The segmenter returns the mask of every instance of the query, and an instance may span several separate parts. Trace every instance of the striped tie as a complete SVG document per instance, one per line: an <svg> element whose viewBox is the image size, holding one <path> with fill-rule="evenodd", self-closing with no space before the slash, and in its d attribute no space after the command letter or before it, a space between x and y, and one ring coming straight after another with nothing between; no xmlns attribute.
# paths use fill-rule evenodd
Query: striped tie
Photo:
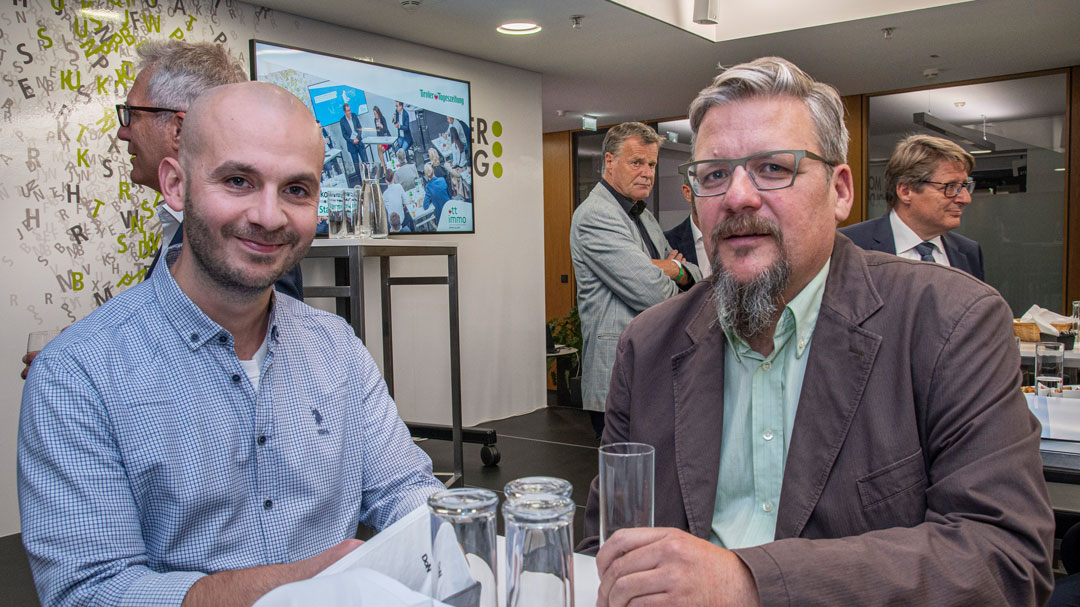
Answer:
<svg viewBox="0 0 1080 607"><path fill-rule="evenodd" d="M921 261L932 262L936 261L933 254L935 247L932 243L924 241L913 248L920 254Z"/></svg>

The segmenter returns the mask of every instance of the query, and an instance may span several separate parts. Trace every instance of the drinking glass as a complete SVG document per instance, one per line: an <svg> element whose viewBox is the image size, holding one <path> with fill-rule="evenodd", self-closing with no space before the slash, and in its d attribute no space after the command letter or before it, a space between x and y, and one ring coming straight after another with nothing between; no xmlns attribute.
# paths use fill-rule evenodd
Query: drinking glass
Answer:
<svg viewBox="0 0 1080 607"><path fill-rule="evenodd" d="M570 482L560 478L543 476L533 476L520 478L509 482L503 487L507 502L516 499L532 494L551 494L571 498L572 486Z"/></svg>
<svg viewBox="0 0 1080 607"><path fill-rule="evenodd" d="M549 493L532 493L503 503L503 515L505 523L507 552L506 607L574 607L573 573L573 526L574 504L569 497Z"/></svg>
<svg viewBox="0 0 1080 607"><path fill-rule="evenodd" d="M641 443L624 442L605 445L599 448L599 480L600 538L601 545L616 531L621 528L652 527L654 520L654 479L655 451L652 446Z"/></svg>
<svg viewBox="0 0 1080 607"><path fill-rule="evenodd" d="M1036 347L1036 383L1040 390L1044 388L1051 392L1061 390L1063 375L1063 344L1058 342L1039 342Z"/></svg>
<svg viewBox="0 0 1080 607"><path fill-rule="evenodd" d="M29 334L27 342L27 353L38 352L42 350L46 344L61 333L62 329L54 329L50 330L33 331Z"/></svg>
<svg viewBox="0 0 1080 607"><path fill-rule="evenodd" d="M442 521L449 523L454 530L459 544L464 552L473 578L481 584L480 607L496 607L498 594L497 582L496 513L498 498L494 492L485 489L471 488L445 490L431 495L427 501L432 519L432 532L433 540Z"/></svg>

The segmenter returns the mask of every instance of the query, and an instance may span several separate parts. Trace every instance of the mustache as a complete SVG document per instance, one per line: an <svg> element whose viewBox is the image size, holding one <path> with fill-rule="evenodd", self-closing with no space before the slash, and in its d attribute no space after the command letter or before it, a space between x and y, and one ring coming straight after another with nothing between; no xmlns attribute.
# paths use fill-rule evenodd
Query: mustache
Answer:
<svg viewBox="0 0 1080 607"><path fill-rule="evenodd" d="M299 242L299 235L294 231L284 228L272 231L266 230L258 226L249 224L242 226L230 225L223 227L222 231L226 236L237 237L265 244L274 245L293 245Z"/></svg>
<svg viewBox="0 0 1080 607"><path fill-rule="evenodd" d="M767 218L757 215L748 215L744 214L729 217L717 223L714 227L711 234L714 242L720 239L740 235L768 235L782 242L783 236L780 226Z"/></svg>

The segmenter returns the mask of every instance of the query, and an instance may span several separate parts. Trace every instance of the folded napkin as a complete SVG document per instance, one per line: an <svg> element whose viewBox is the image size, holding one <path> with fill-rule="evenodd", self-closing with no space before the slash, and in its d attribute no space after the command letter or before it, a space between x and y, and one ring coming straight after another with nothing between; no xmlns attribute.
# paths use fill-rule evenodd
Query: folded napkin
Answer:
<svg viewBox="0 0 1080 607"><path fill-rule="evenodd" d="M1070 323L1073 319L1069 316L1064 316L1040 307L1036 305L1032 305L1024 314L1020 320L1024 322L1034 322L1038 327L1041 333L1058 336L1060 332L1050 323Z"/></svg>

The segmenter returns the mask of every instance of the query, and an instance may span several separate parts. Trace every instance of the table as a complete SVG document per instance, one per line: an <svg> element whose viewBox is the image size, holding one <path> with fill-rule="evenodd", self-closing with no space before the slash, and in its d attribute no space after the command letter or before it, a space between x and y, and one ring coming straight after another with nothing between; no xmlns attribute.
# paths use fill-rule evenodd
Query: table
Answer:
<svg viewBox="0 0 1080 607"><path fill-rule="evenodd" d="M380 258L380 283L384 378L391 398L394 392L391 303L391 287L413 285L448 285L450 348L451 408L452 421L450 430L454 456L454 469L451 477L446 483L447 487L463 486L463 439L461 411L460 345L458 299L457 244L449 241L431 241L355 238L315 239L306 258L333 258L335 262L335 286L304 286L305 297L333 297L337 299L338 313L347 319L360 339L365 340L363 277L363 257L376 257ZM447 256L447 272L445 276L407 277L391 277L389 259L394 256ZM442 437L437 431L435 437Z"/></svg>
<svg viewBox="0 0 1080 607"><path fill-rule="evenodd" d="M1036 346L1036 342L1021 342L1020 349L1022 364L1028 363L1034 365ZM1068 368L1080 368L1080 350L1074 348L1071 350L1064 350L1064 366Z"/></svg>
<svg viewBox="0 0 1080 607"><path fill-rule="evenodd" d="M361 141L363 144L368 146L369 152L373 152L368 157L372 159L378 157L384 165L385 161L381 154L377 156L373 154L377 149L376 145L385 145L389 146L397 142L398 138L394 136L368 136L366 137L362 137Z"/></svg>

